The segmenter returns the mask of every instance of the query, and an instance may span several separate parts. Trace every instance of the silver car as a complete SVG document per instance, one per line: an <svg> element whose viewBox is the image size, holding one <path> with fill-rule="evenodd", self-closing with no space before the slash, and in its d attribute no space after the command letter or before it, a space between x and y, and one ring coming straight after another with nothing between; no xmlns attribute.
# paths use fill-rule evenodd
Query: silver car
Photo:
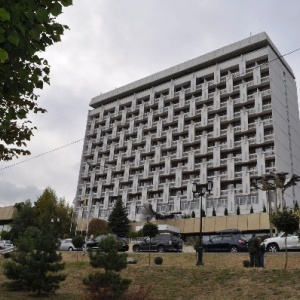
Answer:
<svg viewBox="0 0 300 300"><path fill-rule="evenodd" d="M81 250L83 249L78 249L73 245L72 240L73 239L70 238L62 240L60 242L59 250L62 251L68 251Z"/></svg>

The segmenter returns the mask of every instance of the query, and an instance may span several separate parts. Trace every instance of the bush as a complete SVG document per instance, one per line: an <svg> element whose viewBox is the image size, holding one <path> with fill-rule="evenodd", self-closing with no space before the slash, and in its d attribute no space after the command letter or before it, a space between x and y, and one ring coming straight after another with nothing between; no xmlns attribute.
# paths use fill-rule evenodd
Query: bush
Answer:
<svg viewBox="0 0 300 300"><path fill-rule="evenodd" d="M160 257L156 257L154 260L155 264L157 265L161 265L163 263L163 259Z"/></svg>
<svg viewBox="0 0 300 300"><path fill-rule="evenodd" d="M248 260L243 260L243 266L248 268L249 266L250 268L250 261Z"/></svg>

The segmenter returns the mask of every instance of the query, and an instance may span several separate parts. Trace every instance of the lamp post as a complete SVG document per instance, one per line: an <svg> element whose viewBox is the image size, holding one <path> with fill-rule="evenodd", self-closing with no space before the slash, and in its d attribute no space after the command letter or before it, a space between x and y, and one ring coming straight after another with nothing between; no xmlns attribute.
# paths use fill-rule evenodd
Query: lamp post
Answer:
<svg viewBox="0 0 300 300"><path fill-rule="evenodd" d="M270 196L270 191L272 190L276 190L276 185L275 185L273 176L268 174L258 178L253 178L251 184L254 188L264 191L267 191L267 193L268 209L269 217L270 237L274 236L273 235L273 228L272 224L270 220L270 216L272 212L272 208ZM258 183L260 180L261 186L258 185Z"/></svg>
<svg viewBox="0 0 300 300"><path fill-rule="evenodd" d="M207 195L210 195L211 192L213 187L213 182L209 180L207 184L199 184L199 185L194 182L192 187L192 191L195 197L197 194L200 199L199 207L200 213L200 219L199 238L198 258L196 265L197 266L202 266L203 264L203 255L202 236L202 198L207 192Z"/></svg>

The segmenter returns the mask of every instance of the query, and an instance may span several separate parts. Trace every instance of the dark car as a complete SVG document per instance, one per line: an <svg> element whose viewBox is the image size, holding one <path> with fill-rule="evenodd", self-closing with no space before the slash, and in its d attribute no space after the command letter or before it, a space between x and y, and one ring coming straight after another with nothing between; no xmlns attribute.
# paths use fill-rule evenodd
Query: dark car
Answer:
<svg viewBox="0 0 300 300"><path fill-rule="evenodd" d="M129 247L127 239L124 237L120 237L114 234L109 234L105 235L101 235L94 238L86 241L86 247L91 249L91 248L95 249L98 248L98 245L100 241L106 238L111 236L115 239L118 244L118 251L120 251L124 252L129 250Z"/></svg>
<svg viewBox="0 0 300 300"><path fill-rule="evenodd" d="M149 251L149 243L150 245L150 251L165 252L169 251L180 252L182 251L183 241L177 236L169 234L160 234L151 239L151 243L149 238L145 238L144 241L140 241L133 244L133 248L132 248L134 252L145 251Z"/></svg>
<svg viewBox="0 0 300 300"><path fill-rule="evenodd" d="M203 247L205 251L210 252L239 252L248 251L248 240L241 234L230 234L222 233L214 237L203 243Z"/></svg>

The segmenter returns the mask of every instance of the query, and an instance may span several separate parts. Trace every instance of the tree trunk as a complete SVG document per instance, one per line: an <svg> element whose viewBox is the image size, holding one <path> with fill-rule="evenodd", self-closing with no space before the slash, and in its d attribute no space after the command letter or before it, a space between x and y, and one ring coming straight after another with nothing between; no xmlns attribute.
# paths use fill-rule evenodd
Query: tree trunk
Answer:
<svg viewBox="0 0 300 300"><path fill-rule="evenodd" d="M286 257L285 266L285 270L287 267L288 258L287 247L287 234L285 237L285 247Z"/></svg>

